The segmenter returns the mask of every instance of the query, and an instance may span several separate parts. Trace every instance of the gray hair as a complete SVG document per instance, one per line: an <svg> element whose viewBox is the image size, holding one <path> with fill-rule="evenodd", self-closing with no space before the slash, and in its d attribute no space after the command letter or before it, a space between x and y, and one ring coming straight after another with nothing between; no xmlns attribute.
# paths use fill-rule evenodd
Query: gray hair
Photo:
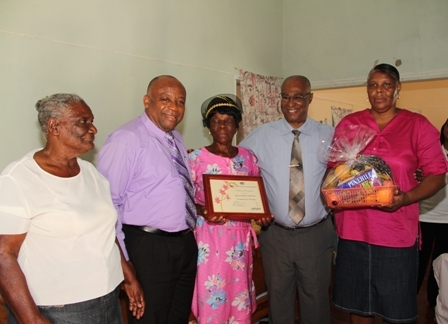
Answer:
<svg viewBox="0 0 448 324"><path fill-rule="evenodd" d="M61 117L66 111L70 111L72 108L70 103L85 103L82 98L75 94L58 93L44 98L40 100L36 103L35 107L38 112L38 120L42 131L45 135L47 132L47 124L49 119L53 117Z"/></svg>

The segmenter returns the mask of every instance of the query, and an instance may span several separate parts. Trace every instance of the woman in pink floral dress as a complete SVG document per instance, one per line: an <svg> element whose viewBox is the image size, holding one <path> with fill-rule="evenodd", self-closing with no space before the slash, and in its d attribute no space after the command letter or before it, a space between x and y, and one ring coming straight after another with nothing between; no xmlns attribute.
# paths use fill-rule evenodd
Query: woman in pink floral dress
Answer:
<svg viewBox="0 0 448 324"><path fill-rule="evenodd" d="M215 96L207 100L202 106L203 124L209 129L213 139L213 144L194 151L189 154L189 161L196 193L195 198L198 214L198 220L196 230L196 238L199 250L197 275L192 307L193 312L197 319L198 323L230 323L234 324L251 323L252 314L256 308L255 292L252 277L252 242L257 246L256 236L252 227L250 221L238 221L226 219L222 216L211 218L207 217L202 174L220 174L258 176L259 172L254 155L248 150L240 147L232 146L232 140L238 128L238 124L241 120L241 104L237 97L228 94ZM272 219L265 218L257 222L265 227Z"/></svg>

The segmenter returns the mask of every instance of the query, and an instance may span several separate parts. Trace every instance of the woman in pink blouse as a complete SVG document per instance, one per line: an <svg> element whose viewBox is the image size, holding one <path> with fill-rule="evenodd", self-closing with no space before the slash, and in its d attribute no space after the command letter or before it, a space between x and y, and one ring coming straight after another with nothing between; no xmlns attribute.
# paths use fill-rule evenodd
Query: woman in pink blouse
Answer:
<svg viewBox="0 0 448 324"><path fill-rule="evenodd" d="M418 262L419 210L418 201L430 197L443 187L447 165L438 142L439 135L437 130L424 116L397 107L396 104L401 88L399 73L395 67L387 64L379 64L370 71L367 82L367 93L371 108L348 115L336 126L334 140L341 136L345 129L351 125L364 125L374 130L377 134L360 154L380 156L390 166L397 189L391 205L380 208L360 208L335 211L336 228L339 238L333 295L333 302L337 307L350 312L350 323L373 323L375 314L386 322L407 323L414 321L418 316L416 295ZM426 176L419 184L414 177L414 170L421 168Z"/></svg>
<svg viewBox="0 0 448 324"><path fill-rule="evenodd" d="M242 107L238 98L233 95L227 94L214 96L203 103L202 107L203 125L208 128L213 139L213 144L194 151L189 154L189 161L196 193L195 200L199 217L196 228L196 239L199 247L198 266L192 309L199 323L251 323L251 317L256 308L255 293L252 278L252 243L257 244L256 237L250 221L238 221L227 219L223 216L208 218L205 206L205 200L202 174L213 174L255 176L259 176L259 170L256 164L256 158L249 150L232 145L232 141L242 117L241 112ZM269 224L272 218L265 218L257 223L264 226Z"/></svg>

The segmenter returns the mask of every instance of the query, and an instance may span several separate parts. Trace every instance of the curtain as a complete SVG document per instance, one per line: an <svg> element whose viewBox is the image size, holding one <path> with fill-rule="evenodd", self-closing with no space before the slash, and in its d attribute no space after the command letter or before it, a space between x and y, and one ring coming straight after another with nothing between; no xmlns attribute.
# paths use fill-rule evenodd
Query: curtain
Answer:
<svg viewBox="0 0 448 324"><path fill-rule="evenodd" d="M349 114L353 112L353 109L349 109L332 106L331 107L332 125L333 126L335 127L338 124L342 118Z"/></svg>
<svg viewBox="0 0 448 324"><path fill-rule="evenodd" d="M243 105L242 128L243 137L250 133L254 129L260 125L269 122L277 120L283 117L280 108L280 99L281 79L277 77L262 76L251 72L240 70L240 91L239 95Z"/></svg>

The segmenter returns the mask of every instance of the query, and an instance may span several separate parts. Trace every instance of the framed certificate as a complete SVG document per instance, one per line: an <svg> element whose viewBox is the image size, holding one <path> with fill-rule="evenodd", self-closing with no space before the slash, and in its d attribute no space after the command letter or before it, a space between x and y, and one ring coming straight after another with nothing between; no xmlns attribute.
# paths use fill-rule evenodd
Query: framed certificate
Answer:
<svg viewBox="0 0 448 324"><path fill-rule="evenodd" d="M229 175L203 174L203 180L205 195L206 206L209 217L220 216L224 216L229 219L240 220L244 220L257 219L265 217L270 217L271 215L265 191L263 180L260 176L241 176Z"/></svg>

